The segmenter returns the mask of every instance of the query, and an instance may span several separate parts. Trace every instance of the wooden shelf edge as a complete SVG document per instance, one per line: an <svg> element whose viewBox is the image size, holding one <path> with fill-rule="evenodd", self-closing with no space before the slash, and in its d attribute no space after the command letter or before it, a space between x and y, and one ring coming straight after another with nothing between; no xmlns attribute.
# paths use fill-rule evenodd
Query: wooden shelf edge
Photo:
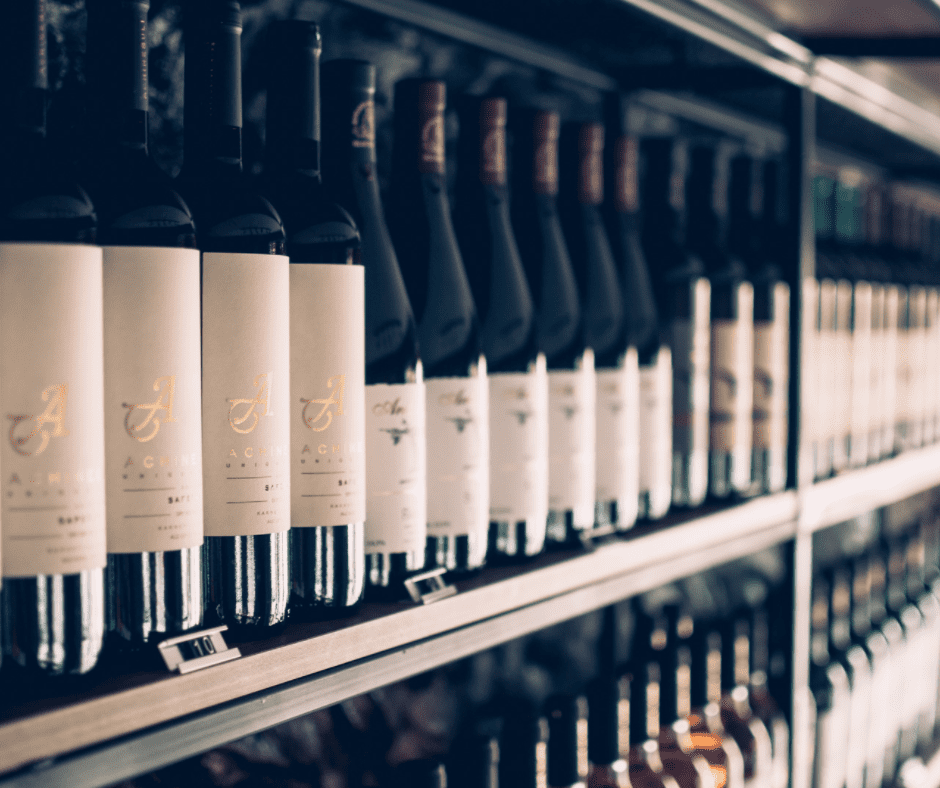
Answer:
<svg viewBox="0 0 940 788"><path fill-rule="evenodd" d="M813 532L901 500L940 485L940 444L907 452L896 457L871 466L843 473L836 477L816 483L802 492L800 526L801 532Z"/></svg>
<svg viewBox="0 0 940 788"><path fill-rule="evenodd" d="M168 675L164 680L74 703L0 724L0 773L200 712L287 684L385 654L411 650L415 643L438 640L471 626L495 627L506 615L526 610L528 619L541 621L537 629L595 608L568 604L578 593L587 594L596 608L792 537L796 532L797 498L792 491L756 499L661 530L600 545L596 550L564 561L479 587L427 606L418 606L183 676ZM607 584L616 590L613 600L598 591ZM542 612L533 619L530 610L540 605ZM474 636L474 650L482 648Z"/></svg>

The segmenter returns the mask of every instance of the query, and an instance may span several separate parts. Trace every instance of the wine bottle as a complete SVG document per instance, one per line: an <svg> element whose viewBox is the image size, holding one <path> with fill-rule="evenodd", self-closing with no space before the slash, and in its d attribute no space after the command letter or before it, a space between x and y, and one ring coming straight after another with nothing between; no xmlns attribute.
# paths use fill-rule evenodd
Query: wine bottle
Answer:
<svg viewBox="0 0 940 788"><path fill-rule="evenodd" d="M851 576L846 566L840 564L828 572L830 588L830 628L829 651L831 659L840 662L848 677L850 690L849 732L848 745L845 750L846 766L846 785L856 787L864 784L865 757L871 702L873 667L863 643L853 642L851 620L852 591Z"/></svg>
<svg viewBox="0 0 940 788"><path fill-rule="evenodd" d="M760 785L770 784L773 778L773 747L769 732L762 721L752 710L750 698L750 623L745 613L733 613L722 621L722 683L725 690L720 704L722 721L729 734L735 738L744 757L745 767L745 779Z"/></svg>
<svg viewBox="0 0 940 788"><path fill-rule="evenodd" d="M870 366L870 415L868 439L868 463L876 462L880 459L882 452L883 415L885 410L885 368L889 361L886 356L887 351L884 327L884 319L886 292L887 268L881 259L881 249L884 231L884 194L878 185L871 184L865 189L864 244L864 254L872 290L872 298L870 342L872 362Z"/></svg>
<svg viewBox="0 0 940 788"><path fill-rule="evenodd" d="M868 554L871 594L872 628L882 635L888 646L886 687L879 686L876 679L875 689L882 697L886 696L892 700L879 706L883 713L873 718L876 725L871 728L870 735L875 754L882 757L884 781L892 780L898 765L899 731L901 724L902 703L898 700L904 697L898 685L905 669L904 658L905 643L903 626L897 618L889 613L887 606L887 594L888 578L886 561L880 546L876 543Z"/></svg>
<svg viewBox="0 0 940 788"><path fill-rule="evenodd" d="M823 577L817 577L813 582L811 608L810 674L809 683L815 706L815 723L813 757L813 775L812 784L818 788L837 788L846 784L846 762L845 749L849 734L851 697L849 678L842 664L837 660L830 659L829 644L829 585Z"/></svg>
<svg viewBox="0 0 940 788"><path fill-rule="evenodd" d="M687 247L704 262L711 282L710 399L709 486L712 495L719 498L747 492L751 485L751 463L753 420L754 341L753 334L753 286L745 278L746 270L742 260L728 251L728 224L730 151L725 147L698 145L692 149L688 187L689 225L687 236Z"/></svg>
<svg viewBox="0 0 940 788"><path fill-rule="evenodd" d="M649 519L659 519L668 512L672 497L672 366L670 348L661 341L658 313L649 272L640 241L639 162L639 144L637 139L622 133L623 117L619 98L613 104L611 126L621 134L606 148L607 170L610 174L611 190L605 202L605 218L609 241L619 268L625 301L624 309L628 341L638 352L640 393L638 455L642 460L639 465L638 516Z"/></svg>
<svg viewBox="0 0 940 788"><path fill-rule="evenodd" d="M105 626L105 521L102 296L102 252L94 243L97 218L92 203L66 166L47 147L45 138L47 93L46 10L44 0L31 0L8 7L0 35L0 100L4 109L3 138L4 187L0 192L0 325L4 340L0 356L0 396L9 426L0 456L5 482L3 501L3 624L6 654L18 664L48 675L85 673L94 667L101 649Z"/></svg>
<svg viewBox="0 0 940 788"><path fill-rule="evenodd" d="M660 757L666 773L674 777L681 788L703 788L715 784L709 763L694 749L688 717L691 712L690 678L691 652L687 645L677 642L676 631L686 624L678 604L668 604L651 615L638 610L634 631L634 652L646 653L647 658L656 660L660 672L659 705L658 711L661 723L657 739ZM642 643L637 639L642 634Z"/></svg>
<svg viewBox="0 0 940 788"><path fill-rule="evenodd" d="M321 94L323 98L323 142L330 154L323 159L324 186L352 213L361 234L361 257L365 269L366 427L366 577L367 595L402 596L404 578L424 567L427 526L425 391L414 317L385 220L379 193L375 146L375 67L360 60L336 60L323 63Z"/></svg>
<svg viewBox="0 0 940 788"><path fill-rule="evenodd" d="M686 178L688 166L688 149L686 143L668 138L648 138L642 142L641 155L645 163L641 188L643 211L642 244L653 277L658 307L671 350L673 378L672 483L672 503L681 506L697 506L703 502L708 490L710 325L711 287L700 258L689 253L684 246L686 225Z"/></svg>
<svg viewBox="0 0 940 788"><path fill-rule="evenodd" d="M782 194L782 168L776 160L761 161L746 155L737 155L731 163L728 249L744 262L753 286L754 296L754 317L753 442L751 466L752 481L762 492L779 492L786 484L789 387L789 287L782 279L780 260L782 244L783 221L780 214L785 201Z"/></svg>
<svg viewBox="0 0 940 788"><path fill-rule="evenodd" d="M147 46L147 0L122 3L94 0L88 4L87 84L89 89L89 155L86 180L98 214L98 241L103 248L105 411L109 628L125 641L140 643L184 632L202 625L204 609L200 306L200 268L192 214L148 154Z"/></svg>
<svg viewBox="0 0 940 788"><path fill-rule="evenodd" d="M444 119L446 94L444 82L409 78L396 84L395 94L393 171L389 197L389 224L410 301L415 312L425 374L427 445L427 566L442 566L451 571L464 572L480 568L485 561L489 526L489 455L487 369L472 295L452 224L446 189Z"/></svg>
<svg viewBox="0 0 940 788"><path fill-rule="evenodd" d="M937 715L936 699L938 691L937 682L938 674L937 663L940 652L940 601L927 582L924 538L920 531L922 523L918 523L908 534L906 539L907 571L906 581L908 601L920 611L924 624L920 651L921 667L919 673L926 678L925 684L919 692L920 705L919 714L918 747L922 749L931 747Z"/></svg>
<svg viewBox="0 0 940 788"><path fill-rule="evenodd" d="M774 638L771 633L771 621L775 623L789 614L787 591L781 588L771 590L770 594L766 594L766 588L762 588L765 597L753 603L749 612L751 641L750 702L755 714L760 718L770 735L772 744L772 775L770 783L774 788L787 788L790 775L790 731L789 724L777 701L777 697L785 697L789 690L787 665L791 661L789 644L779 631Z"/></svg>
<svg viewBox="0 0 940 788"><path fill-rule="evenodd" d="M511 697L507 700L499 742L500 754L498 773L498 784L517 786L521 788L547 788L547 746L549 735L548 721L527 698Z"/></svg>
<svg viewBox="0 0 940 788"><path fill-rule="evenodd" d="M837 436L835 406L837 381L837 294L835 248L834 183L831 177L816 174L813 182L816 249L816 277L818 284L818 303L814 342L816 346L817 383L816 398L818 405L815 421L818 427L817 446L815 457L815 479L828 477L834 468Z"/></svg>
<svg viewBox="0 0 940 788"><path fill-rule="evenodd" d="M862 219L863 215L862 190L853 173L841 173L836 185L836 232L842 246L843 274L852 285L851 310L849 317L850 345L848 352L850 376L848 463L849 467L860 467L868 463L868 425L870 421L871 367L873 363L871 336L872 316L874 299L869 270L863 255Z"/></svg>
<svg viewBox="0 0 940 788"><path fill-rule="evenodd" d="M639 788L678 788L675 780L660 770L655 770L651 764L657 765L654 746L649 746L653 753L648 759L643 747L647 744L645 725L632 735L631 714L631 675L620 677L601 675L591 682L588 695L589 715L588 731L590 770L587 782L588 788L620 788L627 785Z"/></svg>
<svg viewBox="0 0 940 788"><path fill-rule="evenodd" d="M631 655L628 671L625 677L628 683L628 734L630 745L627 757L631 785L636 774L645 784L659 784L676 788L693 784L689 777L698 778L681 768L677 769L674 761L668 763L663 759L659 741L661 730L660 722L661 670L659 663L650 657L649 650L644 648ZM685 779L681 782L677 781L677 775ZM624 699L624 693L618 696Z"/></svg>
<svg viewBox="0 0 940 788"><path fill-rule="evenodd" d="M625 306L616 265L600 210L604 197L603 155L605 139L603 124L570 122L564 125L561 135L559 213L581 294L586 342L594 352L596 373L595 430L595 525L602 529L627 530L636 522L639 495L639 375L637 351L630 343L625 316Z"/></svg>
<svg viewBox="0 0 940 788"><path fill-rule="evenodd" d="M464 97L460 105L460 126L454 224L479 316L481 336L489 374L489 559L524 557L539 553L544 547L548 504L548 394L545 357L539 350L534 306L510 220L506 156L507 105L505 99Z"/></svg>
<svg viewBox="0 0 940 788"><path fill-rule="evenodd" d="M589 745L588 728L588 706L586 697L566 694L556 694L547 699L544 712L548 725L547 770L547 788L571 788L575 786L584 786L589 770L588 749Z"/></svg>
<svg viewBox="0 0 940 788"><path fill-rule="evenodd" d="M864 767L864 784L868 788L881 785L884 777L885 735L884 712L892 703L893 678L891 672L889 645L883 633L872 627L872 573L869 558L863 555L853 558L850 563L852 596L851 627L853 642L866 651L871 667L871 679L867 721L867 732L860 745L863 751ZM850 749L856 746L853 742Z"/></svg>
<svg viewBox="0 0 940 788"><path fill-rule="evenodd" d="M344 611L360 601L365 586L365 412L364 273L359 261L359 232L352 218L324 192L320 174L319 59L322 45L318 26L306 21L278 21L269 28L264 189L284 220L290 264L291 440L291 529L290 534L292 609L312 611Z"/></svg>
<svg viewBox="0 0 940 788"><path fill-rule="evenodd" d="M911 432L910 424L912 391L911 387L913 370L912 365L911 296L911 284L908 268L908 256L910 225L910 213L914 209L901 192L894 196L892 207L892 234L893 254L890 261L898 299L897 322L897 348L895 376L896 385L894 443L893 449L897 454L909 447Z"/></svg>
<svg viewBox="0 0 940 788"><path fill-rule="evenodd" d="M595 486L595 379L593 350L586 343L585 328L577 285L557 211L559 114L551 111L521 110L513 117L512 220L537 309L539 346L546 356L548 375L549 440L549 509L546 539L557 544L568 543L593 526Z"/></svg>
<svg viewBox="0 0 940 788"><path fill-rule="evenodd" d="M285 620L290 589L289 578L290 427L289 412L289 272L282 221L274 208L243 176L241 152L241 14L238 2L213 0L188 7L183 26L186 45L184 166L179 185L196 218L202 261L203 478L209 611L231 628L274 626Z"/></svg>

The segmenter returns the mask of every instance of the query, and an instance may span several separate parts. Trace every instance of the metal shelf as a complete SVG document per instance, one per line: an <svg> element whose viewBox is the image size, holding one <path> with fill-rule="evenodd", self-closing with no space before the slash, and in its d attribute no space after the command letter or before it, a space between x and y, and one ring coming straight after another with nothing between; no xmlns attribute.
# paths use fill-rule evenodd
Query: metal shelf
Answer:
<svg viewBox="0 0 940 788"><path fill-rule="evenodd" d="M816 483L801 493L800 532L809 533L842 522L930 489L940 484L940 444L909 452L869 467L847 472L833 478Z"/></svg>
<svg viewBox="0 0 940 788"><path fill-rule="evenodd" d="M796 534L797 495L789 492L765 497L658 528L638 530L632 538L614 539L589 552L545 556L532 568L493 569L462 585L457 595L428 606L370 606L353 621L306 626L320 633L286 642L284 636L252 651L253 643L242 646L243 658L185 676L149 675L138 686L100 691L0 723L0 770L7 771L52 758L57 761L1 779L1 786L100 786L143 773L298 716L657 587L663 584L791 539Z"/></svg>

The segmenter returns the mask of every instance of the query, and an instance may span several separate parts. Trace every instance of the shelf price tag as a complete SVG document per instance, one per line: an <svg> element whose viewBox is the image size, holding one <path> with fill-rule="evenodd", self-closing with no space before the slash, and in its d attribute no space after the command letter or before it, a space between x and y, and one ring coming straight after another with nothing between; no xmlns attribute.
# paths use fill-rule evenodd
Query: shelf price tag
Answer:
<svg viewBox="0 0 940 788"><path fill-rule="evenodd" d="M440 567L435 569L412 576L404 581L405 586L413 601L417 603L428 604L454 595L458 592L455 587L446 583L443 578L446 568Z"/></svg>
<svg viewBox="0 0 940 788"><path fill-rule="evenodd" d="M164 640L157 646L168 669L184 675L210 666L219 664L239 658L241 654L238 648L228 648L222 633L228 629L225 625L203 630Z"/></svg>

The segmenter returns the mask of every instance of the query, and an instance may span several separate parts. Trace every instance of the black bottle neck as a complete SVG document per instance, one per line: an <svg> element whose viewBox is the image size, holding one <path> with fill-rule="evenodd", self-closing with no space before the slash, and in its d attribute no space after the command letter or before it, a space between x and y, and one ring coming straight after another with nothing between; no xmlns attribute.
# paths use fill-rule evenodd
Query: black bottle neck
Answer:
<svg viewBox="0 0 940 788"><path fill-rule="evenodd" d="M689 247L702 255L712 267L724 261L715 259L716 254L722 254L727 239L729 211L728 201L729 191L729 164L727 156L721 151L713 147L696 147L692 150L687 190L688 218L687 238Z"/></svg>
<svg viewBox="0 0 940 788"><path fill-rule="evenodd" d="M500 739L499 784L504 785L520 786L518 788L544 788L548 784L547 773L547 742L549 733L547 720L536 712L526 700L515 697L510 698L503 721Z"/></svg>
<svg viewBox="0 0 940 788"><path fill-rule="evenodd" d="M886 599L887 583L887 575L885 562L879 554L873 552L869 557L869 575L871 622L874 627L880 627L887 616L887 603Z"/></svg>
<svg viewBox="0 0 940 788"><path fill-rule="evenodd" d="M313 22L281 21L272 24L269 32L268 51L265 163L266 172L275 176L297 173L320 181L320 91L319 64L322 47L319 28Z"/></svg>
<svg viewBox="0 0 940 788"><path fill-rule="evenodd" d="M722 637L719 632L698 625L690 641L692 652L691 696L693 708L701 708L710 703L716 703L721 700L722 680Z"/></svg>
<svg viewBox="0 0 940 788"><path fill-rule="evenodd" d="M829 584L822 578L817 578L813 583L811 607L811 630L810 653L811 661L814 665L824 668L830 663L829 642Z"/></svg>
<svg viewBox="0 0 940 788"><path fill-rule="evenodd" d="M688 168L688 149L685 143L668 138L653 138L642 141L641 153L644 163L642 174L640 198L643 209L643 234L649 244L661 245L666 242L680 248L684 243L686 232L686 187Z"/></svg>
<svg viewBox="0 0 940 788"><path fill-rule="evenodd" d="M16 145L20 140L37 144L45 137L48 79L46 13L44 0L18 0L4 9L4 22L0 29L0 109L4 117L1 134L11 137L5 144L6 152L22 156L22 148Z"/></svg>
<svg viewBox="0 0 940 788"><path fill-rule="evenodd" d="M88 107L91 145L117 146L146 153L148 144L147 23L149 0L90 0L87 4L88 15L87 78L89 100Z"/></svg>
<svg viewBox="0 0 940 788"><path fill-rule="evenodd" d="M837 651L843 651L847 649L850 643L851 635L851 606L852 598L851 579L848 572L840 566L832 572L831 583L830 608L830 646Z"/></svg>
<svg viewBox="0 0 940 788"><path fill-rule="evenodd" d="M648 659L639 659L634 662L630 673L629 730L629 741L632 746L642 745L645 741L658 739L660 728L661 669L658 662Z"/></svg>
<svg viewBox="0 0 940 788"><path fill-rule="evenodd" d="M240 4L226 0L207 0L203 3L189 3L184 19L186 51L184 81L185 118L184 123L184 145L185 165L190 174L201 175L225 172L240 173L242 168L241 34Z"/></svg>
<svg viewBox="0 0 940 788"><path fill-rule="evenodd" d="M361 219L362 207L359 197L363 189L373 195L377 206L378 194L375 141L375 67L365 61L337 60L324 63L321 70L321 94L324 111L322 130L323 146L329 153L321 162L323 182L353 214L358 223Z"/></svg>
<svg viewBox="0 0 940 788"><path fill-rule="evenodd" d="M827 245L834 243L835 225L835 184L831 177L824 175L816 175L813 181L814 211L816 240L818 244Z"/></svg>
<svg viewBox="0 0 940 788"><path fill-rule="evenodd" d="M589 719L588 724L588 754L591 765L608 766L621 758L621 735L629 736L629 715L627 711L629 704L629 695L622 695L625 682L618 680L611 674L603 674L590 684L588 694ZM627 719L621 720L621 708ZM630 691L626 686L625 691Z"/></svg>
<svg viewBox="0 0 940 788"><path fill-rule="evenodd" d="M886 597L888 609L897 614L903 607L907 600L906 589L906 557L904 547L900 540L893 539L888 543L887 562L887 580Z"/></svg>
<svg viewBox="0 0 940 788"><path fill-rule="evenodd" d="M722 638L723 649L722 660L722 687L728 691L738 687L748 687L750 682L750 655L751 649L750 622L747 616L742 613L728 618Z"/></svg>
<svg viewBox="0 0 940 788"><path fill-rule="evenodd" d="M871 630L872 615L871 586L871 573L868 560L864 557L859 557L853 561L852 568L852 628L854 635L858 638L865 638Z"/></svg>
<svg viewBox="0 0 940 788"><path fill-rule="evenodd" d="M556 695L547 700L545 715L548 721L549 733L547 759L547 783L550 788L567 788L584 781L588 771L588 711L586 698L580 696L564 695Z"/></svg>
<svg viewBox="0 0 940 788"><path fill-rule="evenodd" d="M840 180L836 182L834 189L835 206L834 210L836 242L844 247L859 247L861 242L862 214L861 191L859 187L848 184Z"/></svg>
<svg viewBox="0 0 940 788"><path fill-rule="evenodd" d="M739 257L753 270L760 265L761 249L760 239L767 228L761 221L765 214L764 203L765 199L763 173L761 163L748 156L736 156L731 164L728 206L728 251Z"/></svg>
<svg viewBox="0 0 940 788"><path fill-rule="evenodd" d="M397 194L420 193L422 180L429 179L442 186L445 172L444 114L446 95L444 83L430 80L407 79L397 83L395 89L394 142L392 166L392 177L393 187Z"/></svg>
<svg viewBox="0 0 940 788"><path fill-rule="evenodd" d="M663 677L662 700L662 721L666 724L671 724L677 720L688 717L692 708L692 652L691 639L695 630L691 616L678 604L666 604L663 611L665 618L666 640L661 659Z"/></svg>

